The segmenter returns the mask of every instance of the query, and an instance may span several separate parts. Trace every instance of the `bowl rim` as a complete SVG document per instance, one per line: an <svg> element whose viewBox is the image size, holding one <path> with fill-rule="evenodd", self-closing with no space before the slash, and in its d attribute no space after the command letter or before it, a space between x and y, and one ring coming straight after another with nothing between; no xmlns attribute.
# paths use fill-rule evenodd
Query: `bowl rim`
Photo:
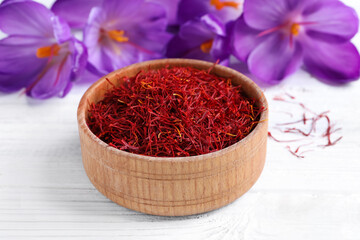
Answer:
<svg viewBox="0 0 360 240"><path fill-rule="evenodd" d="M200 161L205 159L218 157L227 152L231 152L242 146L247 144L253 136L257 134L264 125L266 125L268 120L268 103L264 94L260 87L252 80L243 74L231 68L220 65L216 65L212 62L182 58L166 58L162 59L151 60L133 64L114 71L102 77L90 86L83 95L78 105L77 114L77 120L79 129L84 129L86 136L106 150L126 158L129 157L148 162L191 162ZM89 128L86 122L85 114L86 110L88 96L91 96L92 89L96 88L103 83L102 82L116 74L126 71L130 68L147 68L152 64L159 64L164 63L168 65L184 64L189 65L201 65L210 67L213 66L231 74L240 76L241 80L245 82L261 94L258 102L264 107L264 111L260 114L260 118L254 129L245 137L239 141L223 149L208 153L199 155L179 157L160 157L137 154L121 150L110 146L95 135Z"/></svg>

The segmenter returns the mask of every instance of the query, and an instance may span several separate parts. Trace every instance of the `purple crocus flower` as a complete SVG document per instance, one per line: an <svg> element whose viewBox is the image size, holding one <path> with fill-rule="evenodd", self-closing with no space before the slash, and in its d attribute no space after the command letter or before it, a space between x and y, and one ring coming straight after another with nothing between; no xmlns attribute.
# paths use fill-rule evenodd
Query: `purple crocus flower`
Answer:
<svg viewBox="0 0 360 240"><path fill-rule="evenodd" d="M224 23L235 20L242 14L242 4L243 0L235 0L231 1L221 0L182 0L179 5L178 14L178 18L180 23L184 23L187 21L195 19L207 14L210 14L217 18Z"/></svg>
<svg viewBox="0 0 360 240"><path fill-rule="evenodd" d="M71 88L72 82L76 77L85 67L87 55L85 49L82 44L73 38L68 25L41 4L30 1L9 0L4 2L0 5L0 29L9 36L4 39L0 40L0 91L7 92L13 92L25 88L26 95L37 98L43 99L55 96L64 97Z"/></svg>
<svg viewBox="0 0 360 240"><path fill-rule="evenodd" d="M165 10L159 5L155 3L146 2L143 0L134 0L130 1L124 0L105 0L100 7L93 7L90 13L89 19L84 31L84 42L88 49L90 64L99 71L99 75L104 74L125 66L138 62L162 57L165 51L165 47L171 36L166 31L167 22Z"/></svg>
<svg viewBox="0 0 360 240"><path fill-rule="evenodd" d="M337 0L275 0L271 1L261 0L247 0L244 5L244 15L237 20L234 29L234 36L233 41L234 53L239 59L247 62L249 69L256 77L269 83L276 83L295 71L303 64L309 73L320 79L340 83L358 79L360 74L360 57L356 47L349 41L358 31L358 19L354 10Z"/></svg>
<svg viewBox="0 0 360 240"><path fill-rule="evenodd" d="M230 54L230 50L227 35L227 28L224 24L211 14L207 14L198 19L191 20L182 25L181 26L178 34L169 42L167 50L167 57L173 58L175 57L199 59L214 62L218 60L224 65Z"/></svg>

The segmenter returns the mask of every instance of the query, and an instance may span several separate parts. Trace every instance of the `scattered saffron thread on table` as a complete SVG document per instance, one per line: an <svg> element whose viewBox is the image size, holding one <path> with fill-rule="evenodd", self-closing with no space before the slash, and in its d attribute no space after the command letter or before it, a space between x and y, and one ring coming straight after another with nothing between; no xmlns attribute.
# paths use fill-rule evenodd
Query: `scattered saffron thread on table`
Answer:
<svg viewBox="0 0 360 240"><path fill-rule="evenodd" d="M327 147L332 146L339 142L342 138L342 135L334 140L333 141L332 134L341 130L341 128L336 127L331 121L329 115L328 115L330 111L326 111L319 114L305 106L303 103L296 101L294 96L287 93L273 97L273 100L295 105L302 109L302 118L294 120L288 122L278 123L272 128L272 131L275 130L285 133L292 137L296 134L296 138L284 139L279 139L278 137L274 137L273 133L268 132L268 137L273 140L280 143L299 143L299 145L292 148L288 145L284 146L290 153L298 158L305 158L304 153L316 150L314 147ZM326 120L326 130L319 134L315 135L319 121L324 119ZM295 114L286 112L285 110L280 112L285 113L292 119ZM315 145L317 141L321 140L325 138L326 144L319 144ZM309 140L309 138L315 139L313 141L303 144L302 143ZM305 146L308 149L300 151L300 149L304 149ZM301 129L301 127L306 128L308 129Z"/></svg>
<svg viewBox="0 0 360 240"><path fill-rule="evenodd" d="M108 80L112 87L105 95L103 100L97 103L90 103L87 123L92 132L103 141L116 148L133 153L152 156L171 157L199 155L216 151L227 147L239 141L248 135L259 121L262 110L255 103L255 99L248 98L242 93L241 86L233 86L230 78L224 78L211 74L212 68L203 70L187 67L167 67L156 70L141 71L135 77L123 77L117 80L124 83L120 86L116 86Z"/></svg>

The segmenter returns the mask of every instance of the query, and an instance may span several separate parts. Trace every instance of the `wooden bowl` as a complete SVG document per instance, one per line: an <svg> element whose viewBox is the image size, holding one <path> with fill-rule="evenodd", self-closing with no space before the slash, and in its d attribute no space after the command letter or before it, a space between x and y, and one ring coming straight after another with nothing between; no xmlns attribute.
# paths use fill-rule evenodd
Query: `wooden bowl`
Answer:
<svg viewBox="0 0 360 240"><path fill-rule="evenodd" d="M179 216L197 214L217 209L234 201L251 188L262 172L266 156L268 107L267 102L261 90L253 81L236 71L226 67L216 65L212 71L214 74L225 77L231 77L234 85L241 84L244 91L248 96L257 99L257 104L267 109L261 114L260 121L250 134L240 141L224 149L215 152L202 155L187 157L151 157L130 153L113 148L95 136L88 127L86 121L88 114L88 103L97 102L102 99L104 93L112 87L105 79L107 78L116 85L122 84L117 80L122 76L133 76L141 70L162 68L167 65L172 66L190 66L200 69L208 69L214 64L203 61L184 59L164 59L150 61L136 64L117 70L103 77L95 83L86 91L79 104L77 115L81 145L83 164L89 179L100 192L113 201L124 207L148 214L170 216Z"/></svg>

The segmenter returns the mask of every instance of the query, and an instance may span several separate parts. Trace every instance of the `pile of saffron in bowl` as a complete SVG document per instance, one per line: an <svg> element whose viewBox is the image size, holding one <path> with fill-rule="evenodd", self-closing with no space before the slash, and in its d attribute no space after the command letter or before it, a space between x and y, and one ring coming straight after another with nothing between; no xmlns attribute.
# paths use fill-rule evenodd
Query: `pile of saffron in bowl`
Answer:
<svg viewBox="0 0 360 240"><path fill-rule="evenodd" d="M99 102L90 104L87 123L92 132L103 141L115 148L137 154L161 157L179 157L200 155L223 149L241 140L249 134L258 122L262 111L255 103L255 99L248 98L242 91L241 86L233 86L230 79L217 76L211 73L211 69L201 70L190 67L167 67L156 70L140 71L135 77L122 77L119 81L124 83L118 87L109 82L114 87L107 91L103 99Z"/></svg>

